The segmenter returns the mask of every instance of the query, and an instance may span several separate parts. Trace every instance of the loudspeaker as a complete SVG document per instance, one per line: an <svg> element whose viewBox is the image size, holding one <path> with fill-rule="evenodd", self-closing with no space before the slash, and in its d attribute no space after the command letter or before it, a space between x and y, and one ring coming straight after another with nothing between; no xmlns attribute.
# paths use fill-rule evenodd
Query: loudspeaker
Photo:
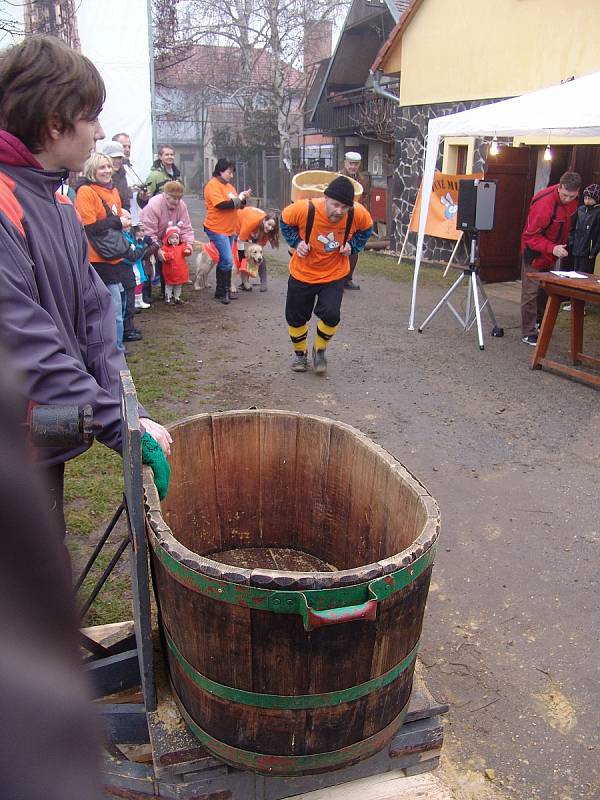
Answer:
<svg viewBox="0 0 600 800"><path fill-rule="evenodd" d="M475 179L476 180L459 180L458 205L456 220L456 226L458 230L467 231L488 231L493 229L494 225L496 186L496 181Z"/></svg>

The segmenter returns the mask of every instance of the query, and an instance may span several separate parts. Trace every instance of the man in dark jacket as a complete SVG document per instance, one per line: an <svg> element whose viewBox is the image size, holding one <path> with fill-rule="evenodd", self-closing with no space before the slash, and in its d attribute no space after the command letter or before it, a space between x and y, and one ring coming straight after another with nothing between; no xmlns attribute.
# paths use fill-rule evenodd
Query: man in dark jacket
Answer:
<svg viewBox="0 0 600 800"><path fill-rule="evenodd" d="M568 254L566 247L573 215L576 211L581 179L577 173L567 172L561 176L559 183L540 191L532 198L526 223L521 240L522 264L521 308L522 328L522 342L533 346L537 344L537 326L542 321L546 300L546 294L539 286L539 282L528 277L526 273L534 271L549 271L554 267L556 259L565 258Z"/></svg>
<svg viewBox="0 0 600 800"><path fill-rule="evenodd" d="M92 406L98 439L111 449L121 450L121 422L118 373L127 366L116 346L116 327L110 294L88 262L86 236L71 201L56 192L68 170L80 172L95 143L105 136L98 119L105 96L104 83L91 61L52 37L30 37L3 53L0 59L0 253L0 339L7 348L12 365L21 376L26 399L30 404ZM83 444L76 448L48 448L40 458L50 490L50 503L64 532L62 501L64 463L87 449ZM142 420L148 450L154 451L157 441L168 455L170 436L162 426L146 418ZM167 464L151 463L156 473ZM148 415L140 408L141 418Z"/></svg>

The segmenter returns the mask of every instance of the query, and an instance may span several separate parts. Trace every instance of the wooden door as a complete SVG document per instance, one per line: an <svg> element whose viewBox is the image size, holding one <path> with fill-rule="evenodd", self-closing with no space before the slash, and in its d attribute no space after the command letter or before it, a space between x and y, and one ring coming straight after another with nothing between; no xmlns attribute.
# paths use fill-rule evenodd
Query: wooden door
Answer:
<svg viewBox="0 0 600 800"><path fill-rule="evenodd" d="M501 147L498 156L488 156L484 178L497 181L497 187L495 213L495 226L493 231L481 233L479 246L480 266L480 276L486 282L496 282L516 280L520 277L520 236L525 223L535 177L535 149L527 147Z"/></svg>

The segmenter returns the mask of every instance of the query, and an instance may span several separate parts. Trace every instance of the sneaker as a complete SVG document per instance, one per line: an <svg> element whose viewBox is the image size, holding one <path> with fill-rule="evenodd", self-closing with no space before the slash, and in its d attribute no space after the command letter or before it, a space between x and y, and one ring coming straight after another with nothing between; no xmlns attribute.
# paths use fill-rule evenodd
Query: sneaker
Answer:
<svg viewBox="0 0 600 800"><path fill-rule="evenodd" d="M570 312L571 310L571 304L569 303L567 303L562 305L561 310L562 311L566 312Z"/></svg>
<svg viewBox="0 0 600 800"><path fill-rule="evenodd" d="M537 346L538 336L537 334L530 334L532 335L525 336L521 338L521 341L531 346Z"/></svg>
<svg viewBox="0 0 600 800"><path fill-rule="evenodd" d="M174 304L179 305L187 304L186 303L186 301L185 301L180 298L174 298Z"/></svg>
<svg viewBox="0 0 600 800"><path fill-rule="evenodd" d="M141 331L135 330L131 330L133 331L126 332L123 337L123 341L126 342L138 341L142 339L143 335Z"/></svg>
<svg viewBox="0 0 600 800"><path fill-rule="evenodd" d="M327 369L327 362L325 354L325 350L317 350L313 347L312 353L313 367L315 373L320 374L324 374Z"/></svg>
<svg viewBox="0 0 600 800"><path fill-rule="evenodd" d="M173 304L174 304L174 302L173 298L168 297L164 297L164 303L168 305Z"/></svg>
<svg viewBox="0 0 600 800"><path fill-rule="evenodd" d="M295 351L292 363L292 371L297 372L306 372L308 364L307 356L307 352L301 352Z"/></svg>
<svg viewBox="0 0 600 800"><path fill-rule="evenodd" d="M356 284L352 280L348 281L344 284L344 289L353 290L360 290L360 285Z"/></svg>

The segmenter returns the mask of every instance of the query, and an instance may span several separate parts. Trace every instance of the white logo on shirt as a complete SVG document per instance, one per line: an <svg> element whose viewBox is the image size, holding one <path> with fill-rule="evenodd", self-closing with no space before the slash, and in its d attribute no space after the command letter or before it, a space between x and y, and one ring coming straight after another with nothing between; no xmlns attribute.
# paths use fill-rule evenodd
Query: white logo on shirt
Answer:
<svg viewBox="0 0 600 800"><path fill-rule="evenodd" d="M340 243L335 239L335 235L332 231L326 236L321 234L317 237L318 241L324 244L324 248L325 252L330 252L339 248L340 248Z"/></svg>

